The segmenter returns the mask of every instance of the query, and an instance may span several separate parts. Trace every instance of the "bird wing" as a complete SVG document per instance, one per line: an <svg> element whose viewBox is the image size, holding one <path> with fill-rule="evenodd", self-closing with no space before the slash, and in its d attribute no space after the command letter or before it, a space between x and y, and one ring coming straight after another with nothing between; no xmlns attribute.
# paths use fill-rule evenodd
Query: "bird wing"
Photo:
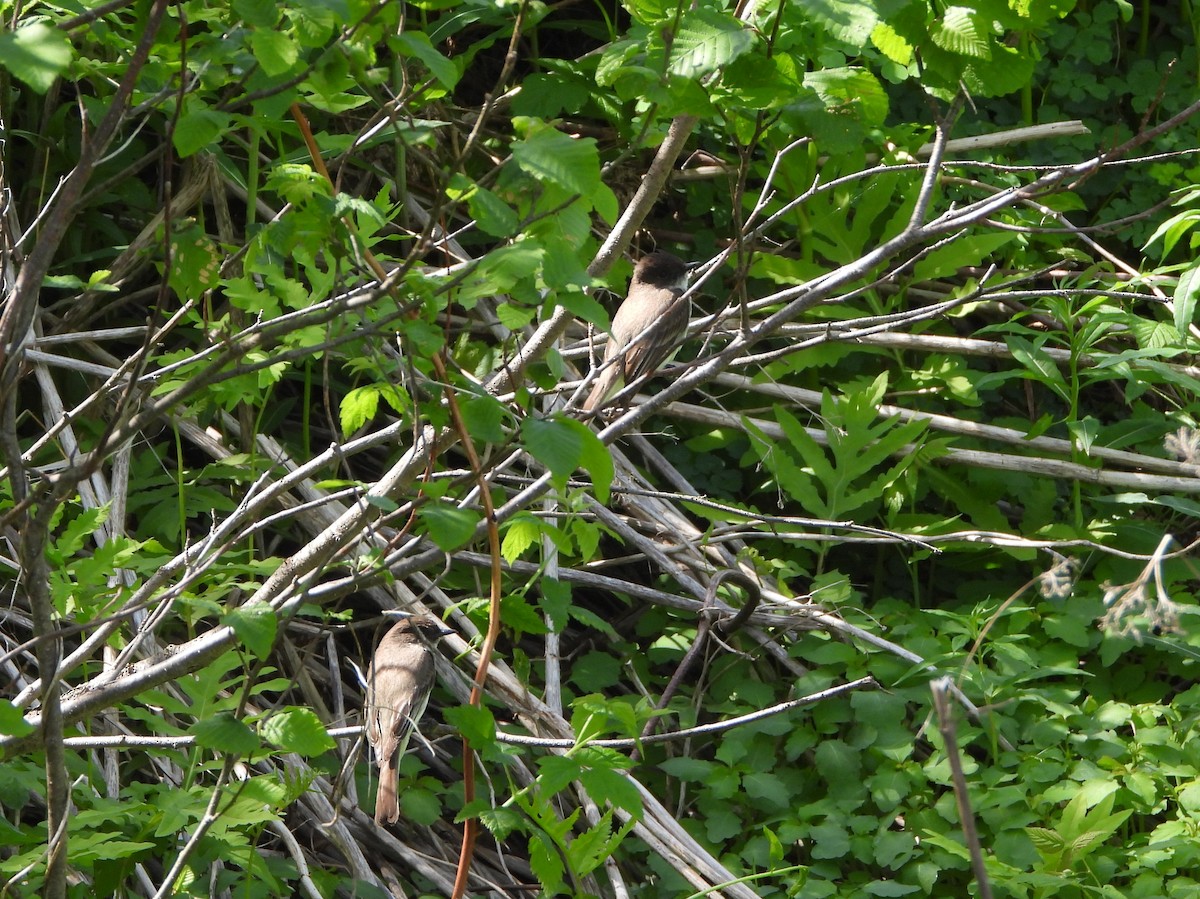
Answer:
<svg viewBox="0 0 1200 899"><path fill-rule="evenodd" d="M413 729L425 710L435 675L435 665L431 654L423 651L404 654L400 659L377 667L373 663L368 672L368 703L372 716L367 723L367 736L380 766L405 750ZM398 692L402 698L391 707L392 699ZM388 706L381 702L388 696ZM402 684L405 689L396 689Z"/></svg>
<svg viewBox="0 0 1200 899"><path fill-rule="evenodd" d="M683 291L677 288L661 288L658 293L666 295L661 300L646 305L653 308L651 314L630 322L631 343L626 353L624 363L625 383L630 384L640 378L654 373L663 364L676 348L676 344L690 317L689 303L682 299ZM639 341L634 338L644 332L646 337Z"/></svg>

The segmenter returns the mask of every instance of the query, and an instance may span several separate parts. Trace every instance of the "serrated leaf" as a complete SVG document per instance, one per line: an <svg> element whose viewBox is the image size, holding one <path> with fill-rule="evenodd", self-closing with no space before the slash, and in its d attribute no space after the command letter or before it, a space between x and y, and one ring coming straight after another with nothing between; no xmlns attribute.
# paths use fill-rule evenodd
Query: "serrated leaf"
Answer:
<svg viewBox="0 0 1200 899"><path fill-rule="evenodd" d="M480 517L478 513L472 510L453 507L441 504L433 504L420 509L418 514L426 527L430 538L443 551L450 552L463 546L471 540Z"/></svg>
<svg viewBox="0 0 1200 899"><path fill-rule="evenodd" d="M520 221L517 213L494 193L484 188L476 188L468 197L468 206L471 216L482 231L496 237L507 238L513 236L518 230Z"/></svg>
<svg viewBox="0 0 1200 899"><path fill-rule="evenodd" d="M274 612L267 603L256 602L235 609L223 616L222 623L230 626L241 641L258 659L266 658L274 644L277 631L277 620Z"/></svg>
<svg viewBox="0 0 1200 899"><path fill-rule="evenodd" d="M549 618L553 631L560 632L564 630L568 623L571 606L572 593L570 584L547 576L542 578L539 583L541 591L539 605Z"/></svg>
<svg viewBox="0 0 1200 899"><path fill-rule="evenodd" d="M418 825L431 826L440 818L442 811L442 806L438 796L428 790L421 789L410 786L403 790L399 796L399 800L404 818Z"/></svg>
<svg viewBox="0 0 1200 899"><path fill-rule="evenodd" d="M837 114L848 107L856 107L863 123L882 124L887 115L889 107L887 94L878 79L870 72L864 69L852 67L826 68L804 75L804 85L816 94L826 108Z"/></svg>
<svg viewBox="0 0 1200 899"><path fill-rule="evenodd" d="M549 837L542 833L536 832L530 837L529 848L529 864L534 874L543 887L544 895L553 896L559 893L565 886L563 879L564 867L559 852Z"/></svg>
<svg viewBox="0 0 1200 899"><path fill-rule="evenodd" d="M864 45L878 21L877 4L860 0L804 0L804 12L822 25L826 31L838 40L858 48Z"/></svg>
<svg viewBox="0 0 1200 899"><path fill-rule="evenodd" d="M703 782L709 778L716 767L715 762L684 756L667 759L660 764L659 768L669 775L684 781Z"/></svg>
<svg viewBox="0 0 1200 899"><path fill-rule="evenodd" d="M522 441L533 456L548 467L561 490L573 472L581 468L589 472L597 499L603 503L607 503L614 471L611 456L607 448L587 426L573 419L557 417L549 419L527 419L522 426Z"/></svg>
<svg viewBox="0 0 1200 899"><path fill-rule="evenodd" d="M481 749L495 742L496 727L494 718L490 710L476 706L466 705L446 709L443 714L444 719L459 731L460 735L474 748Z"/></svg>
<svg viewBox="0 0 1200 899"><path fill-rule="evenodd" d="M538 760L539 780L543 788L550 793L555 793L564 788L582 775L583 768L576 760L568 756L547 756ZM576 739L586 739L576 729ZM575 715L572 724L575 725Z"/></svg>
<svg viewBox="0 0 1200 899"><path fill-rule="evenodd" d="M547 119L554 118L564 111L571 114L578 113L590 96L587 84L559 73L545 73L533 73L524 79L520 91L513 101L513 111L515 115L532 116Z"/></svg>
<svg viewBox="0 0 1200 899"><path fill-rule="evenodd" d="M574 138L546 125L525 119L517 125L524 125L528 132L526 139L513 142L511 149L514 160L520 168L539 180L550 182L563 188L569 193L589 197L600 185L599 155L595 141L590 138Z"/></svg>
<svg viewBox="0 0 1200 899"><path fill-rule="evenodd" d="M943 17L932 26L931 37L934 43L943 49L955 54L983 59L990 58L990 45L985 28L978 13L972 9L960 6L952 6L947 8Z"/></svg>
<svg viewBox="0 0 1200 899"><path fill-rule="evenodd" d="M542 617L523 597L515 595L507 595L502 598L501 605L501 619L506 626L517 632L515 636L518 640L522 634L529 633L541 635L547 633L547 627Z"/></svg>
<svg viewBox="0 0 1200 899"><path fill-rule="evenodd" d="M535 517L529 513L523 512L512 518L505 528L501 549L501 553L506 562L513 563L528 549L538 543L541 535L541 528Z"/></svg>
<svg viewBox="0 0 1200 899"><path fill-rule="evenodd" d="M1025 832L1036 849L1045 856L1055 856L1061 853L1065 846L1065 841L1055 831L1039 827L1026 827Z"/></svg>
<svg viewBox="0 0 1200 899"><path fill-rule="evenodd" d="M261 748L261 743L257 735L243 722L228 712L219 712L207 718L195 722L189 730L196 740L197 745L219 752L238 755L247 755Z"/></svg>
<svg viewBox="0 0 1200 899"><path fill-rule="evenodd" d="M752 33L732 16L711 9L703 8L685 14L682 24L671 45L668 73L694 80L728 65L752 47L754 40Z"/></svg>
<svg viewBox="0 0 1200 899"><path fill-rule="evenodd" d="M285 751L294 752L303 756L317 756L336 747L321 721L311 709L299 707L286 707L271 714L260 723L260 731L264 739L273 745Z"/></svg>
<svg viewBox="0 0 1200 899"><path fill-rule="evenodd" d="M489 394L481 393L460 398L460 409L467 432L474 441L484 443L501 443L507 438L502 425L506 412L505 408L497 399Z"/></svg>
<svg viewBox="0 0 1200 899"><path fill-rule="evenodd" d="M351 390L343 398L339 407L340 423L343 436L348 437L365 424L373 419L377 412L380 395L375 385L366 385Z"/></svg>
<svg viewBox="0 0 1200 899"><path fill-rule="evenodd" d="M889 59L899 65L906 66L910 65L914 58L914 48L906 39L885 22L879 22L872 31L871 40L875 47Z"/></svg>
<svg viewBox="0 0 1200 899"><path fill-rule="evenodd" d="M999 45L993 48L992 58L987 60L974 60L963 69L962 80L975 96L996 97L1003 96L1023 88L1031 79L1034 67L1034 60L1016 48L1003 45Z"/></svg>
<svg viewBox="0 0 1200 899"><path fill-rule="evenodd" d="M600 820L592 827L578 836L568 844L568 857L574 869L580 874L588 874L610 857L626 836L637 823L638 818L632 818L614 833L612 826L613 816L613 809L607 809ZM612 799L610 794L593 792L593 784L586 784L590 794L594 799L599 795Z"/></svg>

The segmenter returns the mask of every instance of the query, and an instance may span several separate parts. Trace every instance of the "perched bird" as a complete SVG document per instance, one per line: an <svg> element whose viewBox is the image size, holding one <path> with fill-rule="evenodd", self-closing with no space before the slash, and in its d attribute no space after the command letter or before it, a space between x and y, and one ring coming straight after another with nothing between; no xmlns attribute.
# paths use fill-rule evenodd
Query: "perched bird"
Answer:
<svg viewBox="0 0 1200 899"><path fill-rule="evenodd" d="M667 252L654 252L640 259L635 268L626 299L622 303L612 321L612 333L606 348L603 367L582 407L586 411L596 410L625 385L652 374L673 355L679 341L685 333L689 320L689 304L681 298L688 284L689 269L679 258Z"/></svg>
<svg viewBox="0 0 1200 899"><path fill-rule="evenodd" d="M424 711L435 680L435 664L430 644L449 632L432 618L417 616L404 619L392 627L382 639L367 670L364 714L366 734L380 771L379 784L374 817L379 824L396 822L399 816L397 790L398 768L412 732Z"/></svg>

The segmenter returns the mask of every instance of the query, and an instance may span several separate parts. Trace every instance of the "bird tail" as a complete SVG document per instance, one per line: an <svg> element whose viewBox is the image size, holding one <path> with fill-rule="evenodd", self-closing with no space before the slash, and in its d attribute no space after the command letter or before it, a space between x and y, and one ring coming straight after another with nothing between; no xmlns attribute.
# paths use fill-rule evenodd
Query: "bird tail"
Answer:
<svg viewBox="0 0 1200 899"><path fill-rule="evenodd" d="M616 391L620 389L624 364L619 360L602 371L596 380L590 393L582 405L582 410L586 412L595 411L607 401Z"/></svg>
<svg viewBox="0 0 1200 899"><path fill-rule="evenodd" d="M399 753L390 760L386 760L381 764L374 818L377 824L394 823L399 819L399 813L397 792L398 772L397 766Z"/></svg>

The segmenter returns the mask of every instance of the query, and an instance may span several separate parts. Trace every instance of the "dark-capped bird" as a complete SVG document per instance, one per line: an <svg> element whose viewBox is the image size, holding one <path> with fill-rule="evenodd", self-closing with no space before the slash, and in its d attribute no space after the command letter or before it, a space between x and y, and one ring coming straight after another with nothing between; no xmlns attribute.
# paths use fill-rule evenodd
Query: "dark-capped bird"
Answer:
<svg viewBox="0 0 1200 899"><path fill-rule="evenodd" d="M376 650L366 674L367 685L364 712L366 736L373 750L380 774L374 818L379 824L396 822L399 816L397 791L398 767L412 732L424 711L435 680L435 665L430 644L448 632L439 622L425 616L415 616L400 621L386 633Z"/></svg>
<svg viewBox="0 0 1200 899"><path fill-rule="evenodd" d="M689 304L681 298L688 284L689 268L673 254L659 251L644 256L635 267L626 299L622 303L612 321L612 333L606 348L603 367L582 407L585 412L597 409L624 386L652 374L672 356L689 323Z"/></svg>

